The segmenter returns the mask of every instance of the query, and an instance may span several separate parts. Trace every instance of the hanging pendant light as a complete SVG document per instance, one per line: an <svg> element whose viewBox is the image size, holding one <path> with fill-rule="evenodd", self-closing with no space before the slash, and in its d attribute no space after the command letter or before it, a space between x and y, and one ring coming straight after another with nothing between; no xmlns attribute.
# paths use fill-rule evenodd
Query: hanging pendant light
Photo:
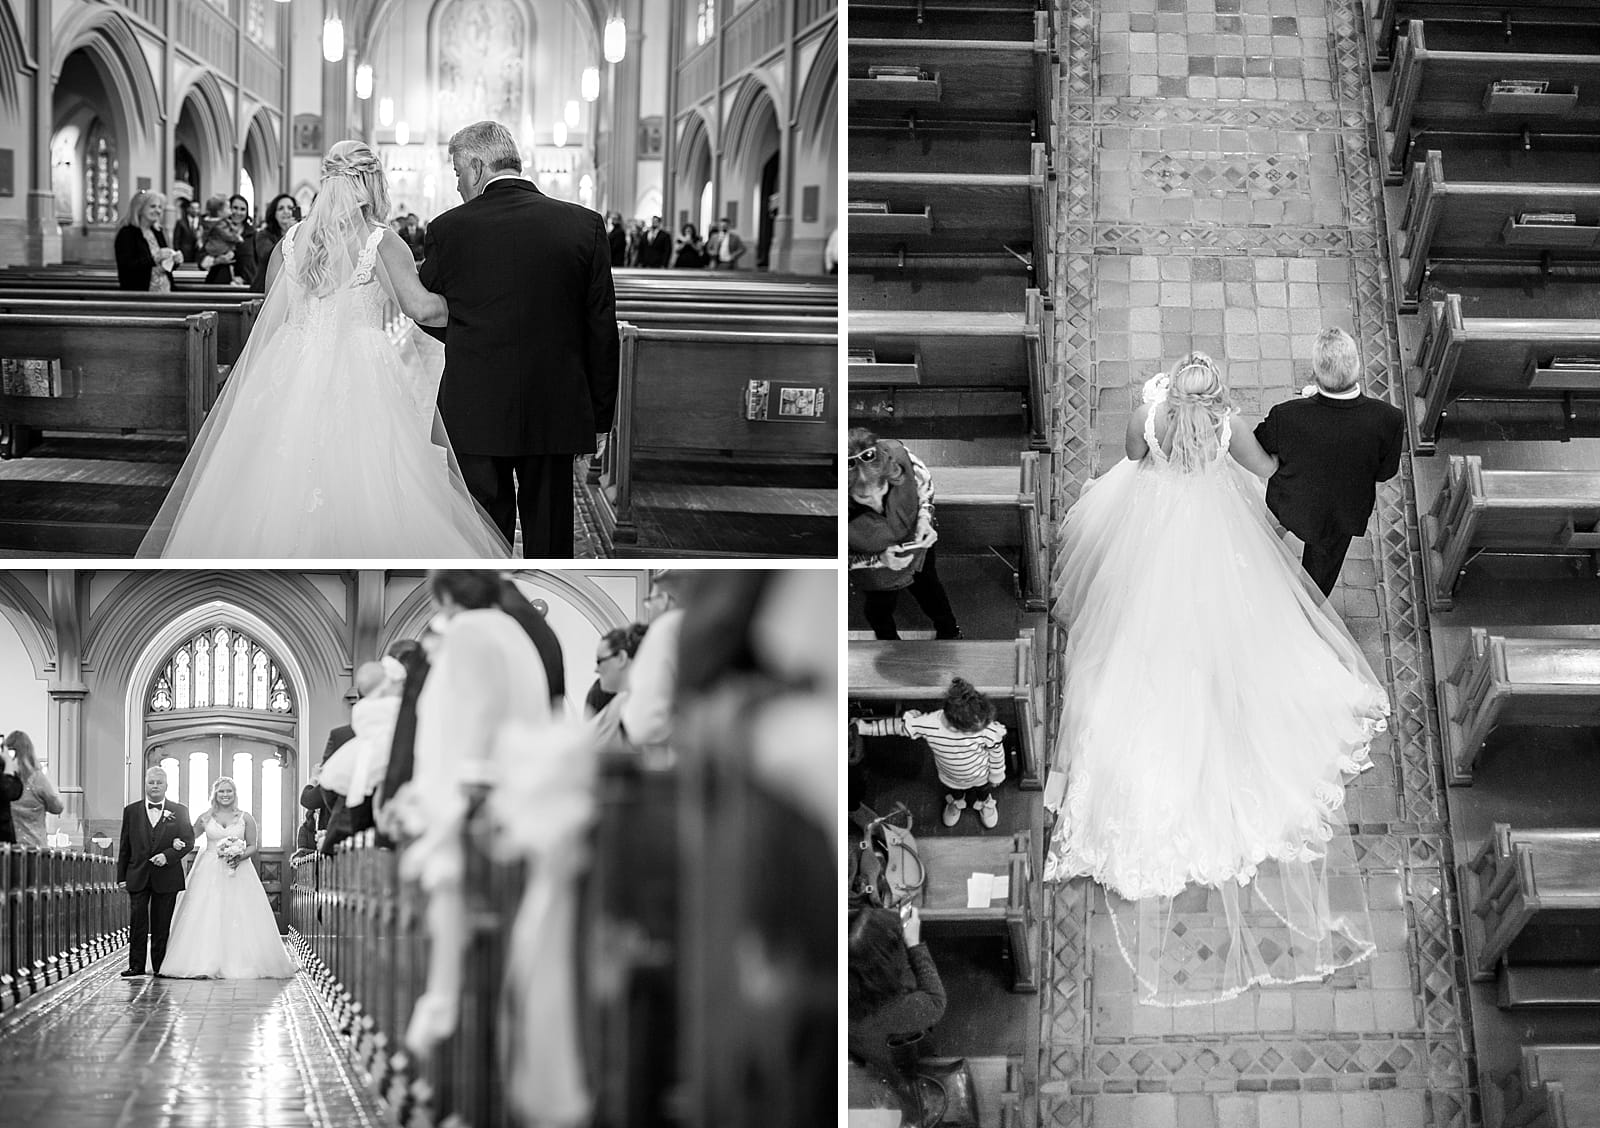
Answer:
<svg viewBox="0 0 1600 1128"><path fill-rule="evenodd" d="M581 78L581 94L584 101L593 102L597 100L600 92L600 80L598 67L590 66L583 70Z"/></svg>
<svg viewBox="0 0 1600 1128"><path fill-rule="evenodd" d="M565 122L561 120L556 120L553 130L553 140L556 147L565 147L568 137L568 130Z"/></svg>
<svg viewBox="0 0 1600 1128"><path fill-rule="evenodd" d="M394 138L396 145L404 147L409 143L410 137L409 126L407 122L402 120L395 123L394 130Z"/></svg>
<svg viewBox="0 0 1600 1128"><path fill-rule="evenodd" d="M380 125L386 128L392 125L394 120L394 103L392 98L385 97L379 100L378 109L378 117Z"/></svg>
<svg viewBox="0 0 1600 1128"><path fill-rule="evenodd" d="M373 92L373 70L370 64L363 63L357 67L355 74L355 93L357 98L361 100L369 100Z"/></svg>
<svg viewBox="0 0 1600 1128"><path fill-rule="evenodd" d="M564 118L566 126L570 129L576 129L579 125L581 118L581 111L580 102L576 100L568 100L565 105Z"/></svg>
<svg viewBox="0 0 1600 1128"><path fill-rule="evenodd" d="M626 25L624 19L619 15L610 17L605 24L603 40L604 48L604 56L607 62L615 64L624 60L626 53Z"/></svg>
<svg viewBox="0 0 1600 1128"><path fill-rule="evenodd" d="M327 19L324 24L322 42L324 59L332 64L344 59L344 30L340 17L334 16Z"/></svg>

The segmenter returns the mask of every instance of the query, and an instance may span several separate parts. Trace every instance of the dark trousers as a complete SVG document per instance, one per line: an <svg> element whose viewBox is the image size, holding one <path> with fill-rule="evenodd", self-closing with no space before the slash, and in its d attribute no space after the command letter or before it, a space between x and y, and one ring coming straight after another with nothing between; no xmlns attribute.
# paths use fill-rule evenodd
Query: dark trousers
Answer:
<svg viewBox="0 0 1600 1128"><path fill-rule="evenodd" d="M463 477L472 497L479 502L510 543L513 539L519 513L523 532L523 555L528 558L571 558L574 552L572 473L574 454L558 454L511 456L457 455Z"/></svg>
<svg viewBox="0 0 1600 1128"><path fill-rule="evenodd" d="M894 617L901 590L908 590L919 606L932 621L938 638L958 638L960 632L946 592L936 572L936 548L930 548L925 555L923 566L907 589L864 592L864 615L878 640L895 640L899 638Z"/></svg>
<svg viewBox="0 0 1600 1128"><path fill-rule="evenodd" d="M978 803L985 802L992 798L992 788L989 784L984 786L961 789L946 788L946 794L958 801L965 801L969 809L975 809Z"/></svg>
<svg viewBox="0 0 1600 1128"><path fill-rule="evenodd" d="M160 972L165 955L178 892L158 892L147 886L141 890L129 893L131 905L130 938L130 968L137 972L144 973L146 962L146 948L148 943L150 969L156 973Z"/></svg>
<svg viewBox="0 0 1600 1128"><path fill-rule="evenodd" d="M1324 596L1328 596L1337 582L1352 538L1348 536L1341 536L1322 541L1306 543L1302 557L1302 566Z"/></svg>

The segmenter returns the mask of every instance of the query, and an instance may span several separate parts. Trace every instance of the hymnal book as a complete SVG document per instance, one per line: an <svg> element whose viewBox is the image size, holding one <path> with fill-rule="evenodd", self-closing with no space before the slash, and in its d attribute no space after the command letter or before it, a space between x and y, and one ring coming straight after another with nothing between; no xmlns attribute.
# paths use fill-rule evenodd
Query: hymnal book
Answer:
<svg viewBox="0 0 1600 1128"><path fill-rule="evenodd" d="M55 358L0 358L0 388L5 395L48 398L63 396L63 390L60 360Z"/></svg>
<svg viewBox="0 0 1600 1128"><path fill-rule="evenodd" d="M825 389L816 387L785 387L780 390L779 407L779 417L811 419L819 419L824 415L825 397Z"/></svg>
<svg viewBox="0 0 1600 1128"><path fill-rule="evenodd" d="M889 203L885 201L851 200L848 204L848 211L854 213L888 214L889 210Z"/></svg>
<svg viewBox="0 0 1600 1128"><path fill-rule="evenodd" d="M1491 87L1491 94L1508 94L1515 95L1542 94L1548 92L1549 82L1545 80L1500 80L1494 82Z"/></svg>
<svg viewBox="0 0 1600 1128"><path fill-rule="evenodd" d="M1575 357L1554 357L1548 366L1552 369L1600 369L1600 357L1575 356Z"/></svg>
<svg viewBox="0 0 1600 1128"><path fill-rule="evenodd" d="M1519 216L1517 222L1521 225L1576 225L1577 217L1575 213L1555 212L1526 212Z"/></svg>
<svg viewBox="0 0 1600 1128"><path fill-rule="evenodd" d="M848 364L875 364L877 360L875 350L868 348L850 348L848 352Z"/></svg>
<svg viewBox="0 0 1600 1128"><path fill-rule="evenodd" d="M868 68L868 77L875 80L904 81L918 81L926 78L926 74L919 67L913 66L891 65L881 65Z"/></svg>

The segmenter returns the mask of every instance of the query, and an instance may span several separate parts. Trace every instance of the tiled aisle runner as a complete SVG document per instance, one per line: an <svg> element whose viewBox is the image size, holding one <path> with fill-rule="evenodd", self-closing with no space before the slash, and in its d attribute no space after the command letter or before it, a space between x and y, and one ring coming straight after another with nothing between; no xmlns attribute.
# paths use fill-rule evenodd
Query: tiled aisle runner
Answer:
<svg viewBox="0 0 1600 1128"><path fill-rule="evenodd" d="M120 979L126 955L113 956L0 1023L0 1128L329 1128L376 1128L385 1122L351 1070L326 1014L301 976L290 980L194 981L150 978Z"/></svg>
<svg viewBox="0 0 1600 1128"><path fill-rule="evenodd" d="M1309 380L1310 343L1325 324L1351 328L1361 344L1368 390L1388 396L1399 370L1382 226L1361 0L1153 0L1092 0L1058 0L1064 79L1057 108L1055 445L1057 517L1107 450L1115 454L1142 380L1193 347L1223 362L1243 411L1254 416ZM1254 991L1225 1004L1172 1011L1139 1006L1091 886L1082 881L1051 892L1046 938L1053 952L1043 1017L1042 1120L1049 1126L1179 1125L1183 1128L1410 1128L1470 1125L1469 1040L1458 960L1431 672L1416 569L1418 534L1407 463L1399 479L1380 490L1378 512L1367 541L1357 541L1335 600L1375 669L1387 675L1396 716L1348 804L1381 948L1377 957L1322 984Z"/></svg>

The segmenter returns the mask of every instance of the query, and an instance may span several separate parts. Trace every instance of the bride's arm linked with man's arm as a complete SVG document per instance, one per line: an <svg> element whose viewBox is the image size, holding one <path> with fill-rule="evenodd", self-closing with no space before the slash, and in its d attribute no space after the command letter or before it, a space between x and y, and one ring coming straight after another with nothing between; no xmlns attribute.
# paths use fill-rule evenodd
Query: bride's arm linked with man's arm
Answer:
<svg viewBox="0 0 1600 1128"><path fill-rule="evenodd" d="M417 265L410 249L397 233L387 228L379 245L379 254L390 280L403 313L421 325L440 328L448 323L448 307L443 297L424 288L418 275Z"/></svg>

